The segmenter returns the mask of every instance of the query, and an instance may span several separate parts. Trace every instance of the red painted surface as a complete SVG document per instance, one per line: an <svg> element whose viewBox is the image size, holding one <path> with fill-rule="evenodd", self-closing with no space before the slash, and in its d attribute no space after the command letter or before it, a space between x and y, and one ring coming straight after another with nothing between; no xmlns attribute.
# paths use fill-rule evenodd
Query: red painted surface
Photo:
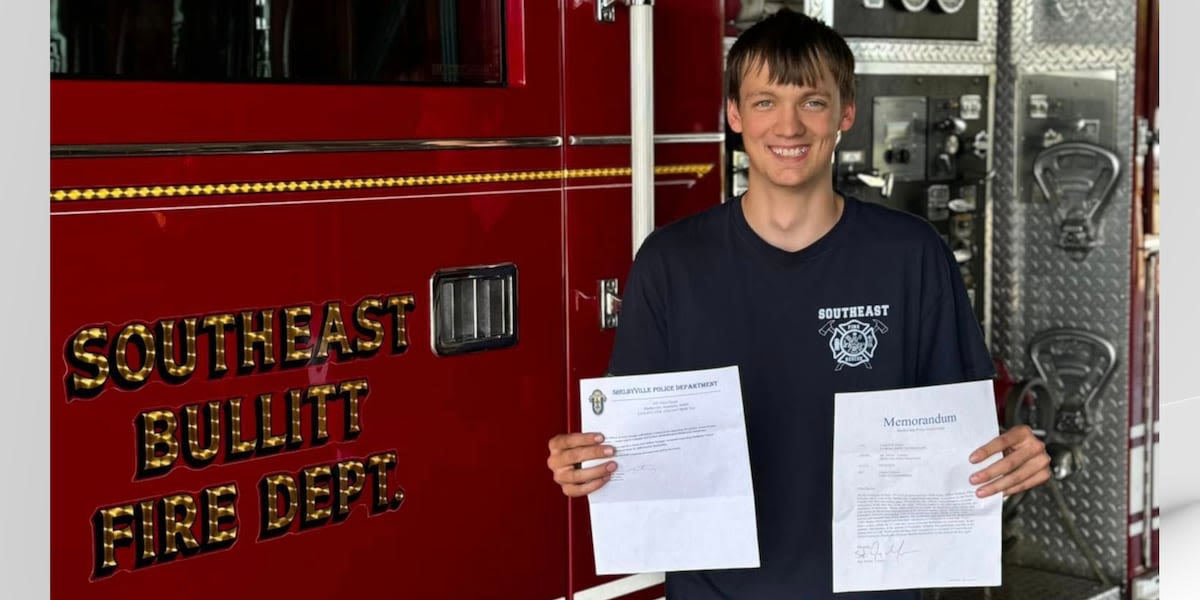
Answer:
<svg viewBox="0 0 1200 600"><path fill-rule="evenodd" d="M574 432L580 430L578 379L603 375L608 363L614 332L598 330L598 281L617 277L623 289L631 260L630 189L611 189L569 190L566 196L566 283L568 338L568 428ZM655 133L708 133L722 131L719 120L722 94L722 3L717 0L661 0L654 5L655 39ZM565 45L564 106L567 135L629 134L630 130L628 68L629 27L627 11L620 7L617 24L596 25L591 3L573 3L564 15ZM722 195L720 143L657 146L655 164L713 163L714 170L691 186L656 185L656 219L659 226L718 203ZM571 500L571 556L570 587L574 592L614 580L614 576L596 577L586 499ZM568 169L628 163L629 146L567 147L565 152ZM629 599L662 597L661 585L622 597Z"/></svg>
<svg viewBox="0 0 1200 600"><path fill-rule="evenodd" d="M630 263L628 178L607 177L324 191L52 202L52 320L52 592L55 597L126 598L168 593L175 597L294 595L336 599L376 592L413 598L557 598L596 584L585 513L569 509L544 467L546 439L578 424L577 379L603 373L614 332L598 329L597 280L625 276ZM283 141L628 134L628 23L596 24L591 4L509 0L506 10L509 85L501 88L164 83L57 80L51 82L51 144ZM335 357L321 364L209 376L211 335L199 334L197 372L182 383L167 383L157 371L135 391L108 386L93 399L68 398L67 379L85 369L68 359L75 334L87 326L105 328L110 346L125 325L245 311L275 311L275 357L284 358L283 307L312 306L313 337L320 337L322 305L339 301L351 339L368 337L354 330L354 305L364 298L412 293L415 306L407 315L408 348L397 354L385 347L369 358ZM53 160L50 183L53 190L537 171L629 165L628 146L499 150ZM274 434L287 430L287 390L366 378L369 390L361 405L362 433L346 438L342 401L328 404L329 441L312 444L311 403L302 410L304 442L278 453L233 461L224 447L209 465L194 467L181 460L165 474L139 477L140 413L242 398L243 438L257 438L254 398L272 393ZM720 3L671 0L656 4L658 132L720 131ZM439 358L431 349L430 277L439 269L513 262L518 267L519 343L510 349ZM203 489L236 484L235 516L217 529L238 528L237 541L218 548L140 565L136 542L118 542L116 570L95 570L98 510L179 494L194 496L200 514L190 530L204 542ZM260 483L265 477L358 459L395 451L386 493L404 489L404 504L372 513L371 477L344 519L304 528L294 522L285 535L261 538ZM710 164L708 176L660 176L657 216L661 225L720 201L720 143L659 147L658 164ZM225 341L228 362L237 363L234 331ZM121 524L141 536L136 517ZM656 588L627 598L658 597ZM317 508L334 503L318 496Z"/></svg>
<svg viewBox="0 0 1200 600"><path fill-rule="evenodd" d="M1155 180L1155 156L1150 152L1139 170L1137 161L1130 165L1134 178L1131 226L1129 384L1129 422L1131 427L1141 425L1145 427L1145 437L1128 441L1130 449L1159 441L1155 423L1145 423L1145 403L1151 403L1156 420L1159 410L1157 363L1159 337L1147 341L1146 319L1147 309L1155 312L1154 330L1158 330L1158 306L1146 306L1147 285L1157 285L1158 273L1149 273L1142 248L1147 234L1157 235L1157 188ZM1135 116L1146 119L1153 130L1158 106L1158 0L1138 0L1135 87ZM1158 533L1156 529L1151 539L1151 562L1144 564L1142 536L1130 536L1127 541L1127 577L1132 578L1158 569ZM1147 365L1145 359L1148 343L1153 345L1155 364ZM1145 397L1147 371L1152 375L1153 397ZM1141 513L1129 515L1129 524L1145 520Z"/></svg>
<svg viewBox="0 0 1200 600"><path fill-rule="evenodd" d="M558 132L559 67L558 12L548 0L508 0L505 10L510 29L508 67L513 86L480 88L426 87L405 85L377 86L175 83L141 83L62 80L52 82L50 114L52 144L144 142L200 142L382 139L554 135Z"/></svg>
<svg viewBox="0 0 1200 600"><path fill-rule="evenodd" d="M284 206L94 215L63 215L52 218L52 374L52 582L54 597L145 597L168 589L173 597L210 597L217 592L252 598L280 592L318 598L353 597L388 588L397 595L434 598L504 598L508 589L547 599L563 594L566 575L543 564L565 551L565 514L543 469L544 439L562 423L558 396L563 333L555 321L537 316L561 314L558 219L559 192L534 194L308 206ZM129 322L342 301L346 312L362 297L412 293L417 303L408 320L410 347L400 355L384 349L370 358L303 368L209 379L201 372L179 386L153 381L135 391L108 389L92 400L66 400L64 349L79 328L99 323L112 333ZM137 480L137 416L142 411L241 396L245 437L254 437L253 398L272 391L281 404L284 390L366 377L370 392L362 401L362 434L343 442L339 403L330 404L331 441L311 448L311 437L298 449L226 464L224 450L212 466L196 469L182 465L159 477ZM238 539L231 547L136 570L133 547L118 548L119 571L92 581L93 515L98 508L176 493L188 493L225 482L236 482ZM259 541L258 483L264 476L388 451L398 455L389 488L404 487L407 500L397 509L370 516L365 493L344 521ZM441 267L512 262L519 266L521 340L515 348L466 356L437 358L429 348L429 277ZM284 431L287 416L276 411L275 430ZM207 365L207 344L200 343L200 369ZM227 340L228 357L236 356L233 340ZM452 238L433 223L452 226ZM416 221L425 227L388 227Z"/></svg>

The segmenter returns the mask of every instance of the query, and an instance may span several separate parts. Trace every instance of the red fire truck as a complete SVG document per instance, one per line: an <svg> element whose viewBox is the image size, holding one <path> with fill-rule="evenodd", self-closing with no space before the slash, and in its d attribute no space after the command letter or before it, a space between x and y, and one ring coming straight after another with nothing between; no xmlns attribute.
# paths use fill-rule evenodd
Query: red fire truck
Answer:
<svg viewBox="0 0 1200 600"><path fill-rule="evenodd" d="M730 35L783 5L820 17L846 35L857 60L859 123L839 144L834 175L843 191L925 216L951 244L995 353L1021 382L998 380L1002 419L1057 436L1056 485L1008 503L1004 593L1018 599L1154 598L1157 593L1157 194L1150 116L1157 105L1157 2L746 0L51 0L51 588L54 598L360 597L645 600L662 597L662 574L595 577L586 501L566 501L544 467L549 437L579 427L578 379L604 373L632 251L651 228L703 209L744 188L744 163L722 123L722 55ZM1061 252L1069 189L1033 191L1036 159L1064 140L1089 144L1122 164L1108 201L1089 204L1085 252ZM1099 426L1063 433L1052 416L1085 410ZM948 590L931 596L951 600L991 590Z"/></svg>
<svg viewBox="0 0 1200 600"><path fill-rule="evenodd" d="M605 2L522 0L361 1L229 0L58 0L52 3L51 161L52 587L53 597L304 597L512 598L617 597L628 587L657 598L656 578L595 578L583 503L569 504L545 472L546 440L578 424L577 378L603 374L613 333L611 314L631 258L631 178L646 167L631 165L631 9ZM718 0L661 0L653 7L654 75L653 215L661 224L720 201L722 5Z"/></svg>

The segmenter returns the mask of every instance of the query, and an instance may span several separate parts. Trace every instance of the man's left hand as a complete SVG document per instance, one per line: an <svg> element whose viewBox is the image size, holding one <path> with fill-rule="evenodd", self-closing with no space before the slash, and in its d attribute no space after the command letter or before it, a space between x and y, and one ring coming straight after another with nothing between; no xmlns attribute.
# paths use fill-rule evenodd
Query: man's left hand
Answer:
<svg viewBox="0 0 1200 600"><path fill-rule="evenodd" d="M1050 458L1045 449L1044 443L1036 437L1028 426L1021 425L1003 433L972 453L969 459L972 464L976 464L997 453L1003 453L1003 458L986 468L972 475L970 479L971 484L981 485L976 492L977 497L987 497L1001 492L1006 496L1014 495L1045 483L1050 477Z"/></svg>

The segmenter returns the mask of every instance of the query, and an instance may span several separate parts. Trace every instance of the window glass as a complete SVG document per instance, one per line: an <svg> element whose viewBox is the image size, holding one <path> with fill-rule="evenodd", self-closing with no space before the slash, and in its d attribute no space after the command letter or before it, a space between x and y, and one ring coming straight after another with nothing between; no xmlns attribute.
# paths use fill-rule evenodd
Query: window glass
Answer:
<svg viewBox="0 0 1200 600"><path fill-rule="evenodd" d="M107 0L51 0L51 70L54 77L147 80L300 82L307 83L393 83L495 85L504 83L503 0Z"/></svg>

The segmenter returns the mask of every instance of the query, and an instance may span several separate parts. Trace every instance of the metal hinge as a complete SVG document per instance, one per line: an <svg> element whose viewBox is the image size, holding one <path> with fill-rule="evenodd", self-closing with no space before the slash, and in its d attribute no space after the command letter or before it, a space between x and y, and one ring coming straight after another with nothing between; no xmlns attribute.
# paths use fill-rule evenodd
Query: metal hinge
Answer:
<svg viewBox="0 0 1200 600"><path fill-rule="evenodd" d="M615 5L620 1L627 5L652 5L654 0L594 0L596 12L595 14L597 22L606 23L616 23L616 10Z"/></svg>
<svg viewBox="0 0 1200 600"><path fill-rule="evenodd" d="M1136 121L1136 145L1135 154L1139 157L1146 157L1149 153L1151 144L1153 143L1153 133L1150 128L1149 120L1144 117L1138 117Z"/></svg>
<svg viewBox="0 0 1200 600"><path fill-rule="evenodd" d="M599 282L600 323L601 329L609 329L617 327L619 314L621 309L621 299L618 295L618 279L604 279Z"/></svg>

